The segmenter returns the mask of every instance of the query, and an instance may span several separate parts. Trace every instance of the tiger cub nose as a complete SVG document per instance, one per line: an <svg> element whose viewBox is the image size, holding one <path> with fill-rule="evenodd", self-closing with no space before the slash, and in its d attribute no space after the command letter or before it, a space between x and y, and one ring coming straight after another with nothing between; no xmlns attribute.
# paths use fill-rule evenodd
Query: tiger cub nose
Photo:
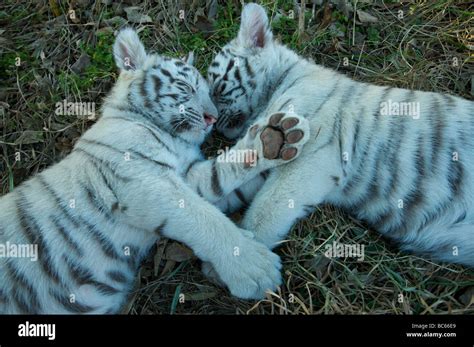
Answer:
<svg viewBox="0 0 474 347"><path fill-rule="evenodd" d="M204 120L207 125L211 125L215 123L216 123L217 119L215 117L208 113L204 113L203 118L204 116Z"/></svg>

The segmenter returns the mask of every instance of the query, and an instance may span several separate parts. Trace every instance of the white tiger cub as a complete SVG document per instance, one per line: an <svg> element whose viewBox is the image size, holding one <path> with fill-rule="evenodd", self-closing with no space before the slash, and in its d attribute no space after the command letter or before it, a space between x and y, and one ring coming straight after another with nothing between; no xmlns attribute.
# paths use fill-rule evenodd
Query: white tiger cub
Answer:
<svg viewBox="0 0 474 347"><path fill-rule="evenodd" d="M368 223L381 233L399 242L402 248L440 260L474 266L474 102L450 95L379 86L358 82L336 72L307 61L273 39L265 10L257 4L248 4L243 8L238 36L224 47L211 64L207 75L220 115L216 128L229 138L237 138L255 120L277 112L294 113L305 117L310 123L311 138L296 161L272 171L267 181L257 178L238 191L242 201L250 202L258 187L263 186L256 195L242 222L242 227L256 232L256 239L271 247L284 238L295 221L310 212L317 204L328 203L344 208ZM412 110L411 114L399 115L401 110Z"/></svg>
<svg viewBox="0 0 474 347"><path fill-rule="evenodd" d="M209 202L216 201L259 173L295 158L309 135L307 121L294 116L285 119L299 122L297 126L289 127L282 123L277 130L267 127L265 122L259 122L248 135L232 149L239 150L256 150L257 158L248 156L244 163L226 163L215 159L203 161L199 146L214 123L217 112L210 99L208 86L196 69L179 60L146 53L136 33L129 28L119 33L114 46L114 56L121 71L117 82L104 104L102 117L78 141L71 154L59 163L37 175L0 199L0 243L14 245L34 244L38 246L38 261L27 258L0 258L0 313L118 313L128 299L140 261L161 235L185 242L203 260L211 263L232 293L241 298L262 298L266 289L274 290L280 283L280 259L263 245L251 239L252 233L239 228ZM279 159L266 159L268 152L279 151ZM290 137L292 141L283 140L283 136Z"/></svg>

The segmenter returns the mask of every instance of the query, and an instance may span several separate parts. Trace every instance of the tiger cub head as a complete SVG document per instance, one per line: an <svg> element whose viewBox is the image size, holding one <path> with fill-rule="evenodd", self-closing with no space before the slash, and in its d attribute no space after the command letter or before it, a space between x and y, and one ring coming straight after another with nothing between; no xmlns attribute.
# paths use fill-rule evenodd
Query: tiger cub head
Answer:
<svg viewBox="0 0 474 347"><path fill-rule="evenodd" d="M201 143L210 131L217 118L217 110L210 98L209 88L207 82L189 62L156 54L147 54L144 47L137 34L134 30L128 28L119 32L113 47L113 51L116 63L120 70L120 74L115 86L106 101L104 109L113 105L133 111L137 115L154 123L174 135L194 143Z"/></svg>
<svg viewBox="0 0 474 347"><path fill-rule="evenodd" d="M241 23L238 36L227 44L215 57L208 70L208 81L211 88L211 94L219 112L219 119L216 125L217 130L229 138L235 138L241 135L259 111L259 107L268 93L268 75L272 73L274 66L277 51L280 46L274 41L266 12L261 6L251 3L245 6L241 15Z"/></svg>

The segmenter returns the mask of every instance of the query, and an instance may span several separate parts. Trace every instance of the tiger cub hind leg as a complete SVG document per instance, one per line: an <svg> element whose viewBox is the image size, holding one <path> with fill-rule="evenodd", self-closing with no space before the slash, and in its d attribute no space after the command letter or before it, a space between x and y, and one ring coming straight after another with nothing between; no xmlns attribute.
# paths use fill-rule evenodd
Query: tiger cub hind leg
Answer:
<svg viewBox="0 0 474 347"><path fill-rule="evenodd" d="M470 221L469 224L457 224L446 226L435 224L426 226L424 229L409 234L399 241L403 250L424 255L435 260L465 265L470 267L474 267L474 222Z"/></svg>

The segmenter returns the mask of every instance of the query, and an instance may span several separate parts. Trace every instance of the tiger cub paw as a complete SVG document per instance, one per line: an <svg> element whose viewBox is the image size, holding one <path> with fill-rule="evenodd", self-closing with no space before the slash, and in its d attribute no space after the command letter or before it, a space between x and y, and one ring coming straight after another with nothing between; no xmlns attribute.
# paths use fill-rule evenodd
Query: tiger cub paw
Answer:
<svg viewBox="0 0 474 347"><path fill-rule="evenodd" d="M301 152L303 145L309 140L309 122L305 118L295 114L290 114L283 112L279 112L271 115L265 120L259 121L250 127L245 137L248 146L252 141L257 153L257 157L247 161L246 166L254 166L257 159L261 165L263 160L268 165L262 165L269 168L277 166L293 160L298 157Z"/></svg>

